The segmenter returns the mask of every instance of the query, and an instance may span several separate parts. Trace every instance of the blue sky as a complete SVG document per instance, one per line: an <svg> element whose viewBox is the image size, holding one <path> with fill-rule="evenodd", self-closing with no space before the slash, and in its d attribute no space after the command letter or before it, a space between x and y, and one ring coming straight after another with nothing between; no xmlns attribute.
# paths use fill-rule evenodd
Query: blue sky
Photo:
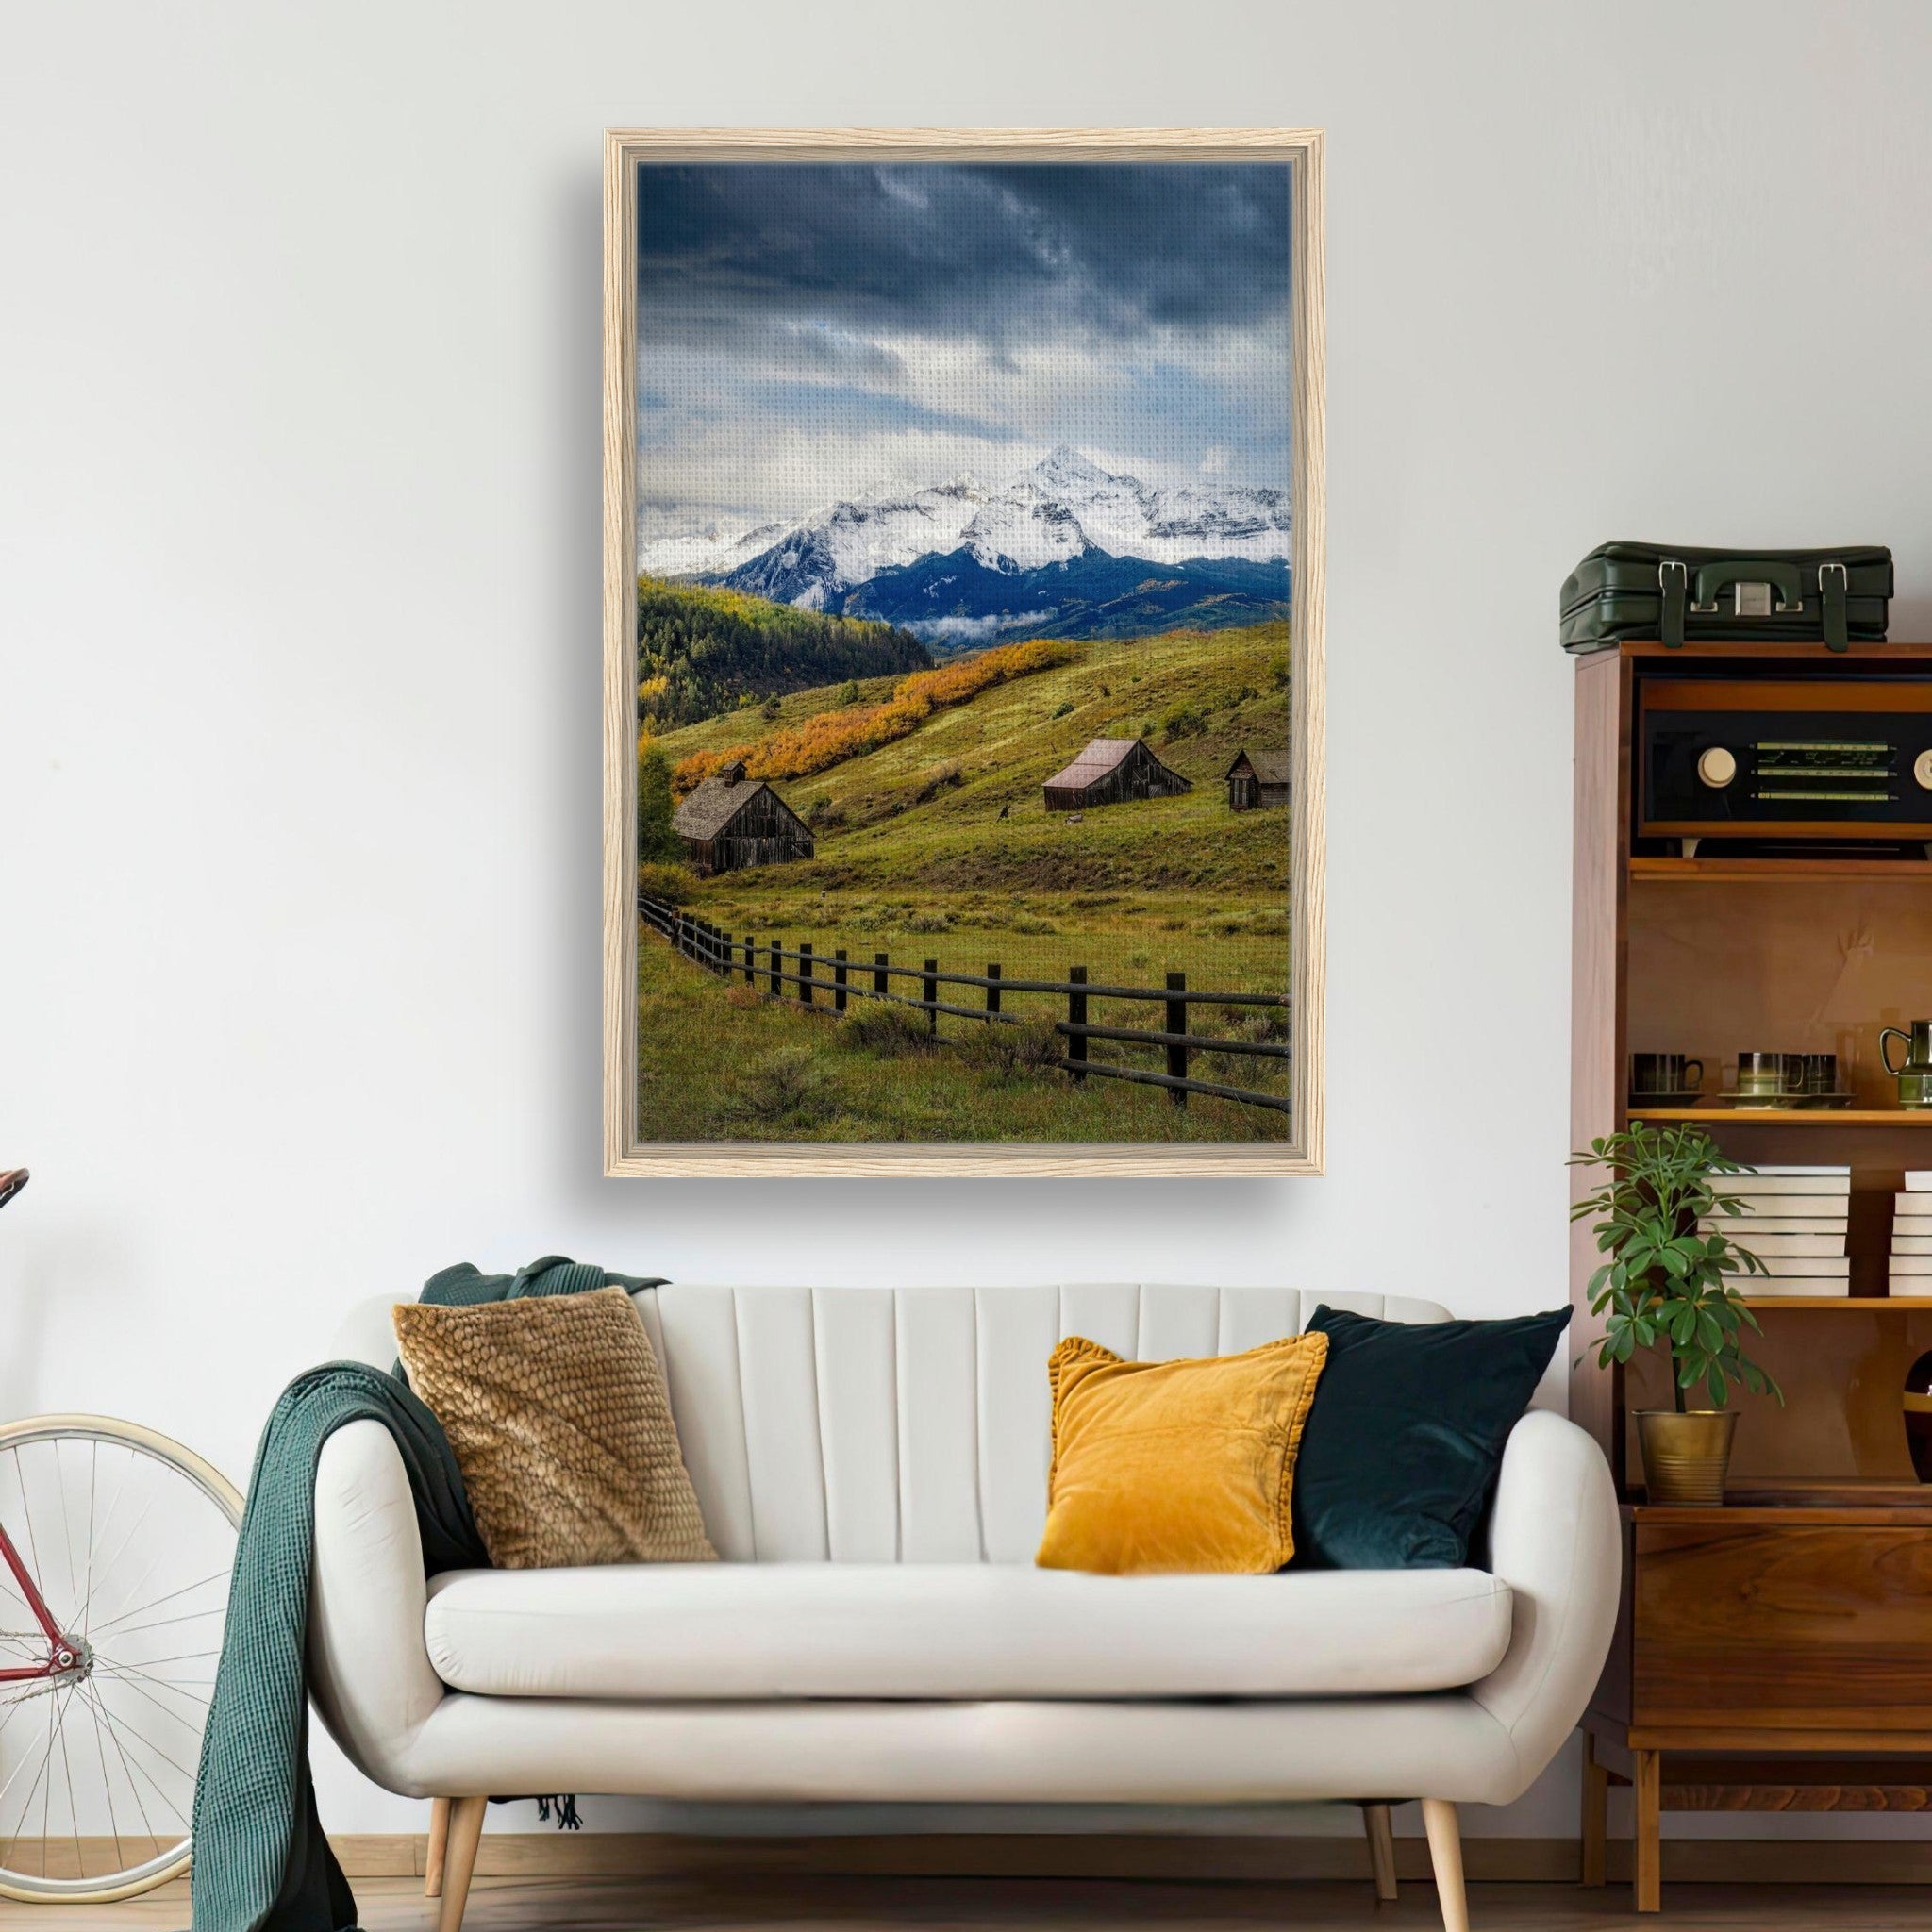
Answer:
<svg viewBox="0 0 1932 1932"><path fill-rule="evenodd" d="M1286 164L772 165L642 166L639 200L639 491L643 503L792 517L841 497L879 497L967 473L996 483L1063 442L1153 483L1237 482L1287 489L1290 391L1288 174Z"/></svg>

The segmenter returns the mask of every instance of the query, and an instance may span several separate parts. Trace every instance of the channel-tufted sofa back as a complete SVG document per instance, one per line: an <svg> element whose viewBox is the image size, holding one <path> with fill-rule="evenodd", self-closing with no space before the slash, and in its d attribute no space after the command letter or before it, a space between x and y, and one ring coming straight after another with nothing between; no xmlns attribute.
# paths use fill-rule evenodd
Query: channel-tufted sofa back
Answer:
<svg viewBox="0 0 1932 1932"><path fill-rule="evenodd" d="M1105 1284L941 1288L740 1289L675 1284L635 1297L666 1374L682 1446L712 1541L726 1560L1030 1563L1043 1529L1051 1441L1046 1359L1060 1338L1076 1332L1137 1360L1233 1353L1300 1330L1322 1300L1390 1320L1441 1321L1447 1312L1432 1304L1400 1298L1327 1296L1283 1289Z"/></svg>

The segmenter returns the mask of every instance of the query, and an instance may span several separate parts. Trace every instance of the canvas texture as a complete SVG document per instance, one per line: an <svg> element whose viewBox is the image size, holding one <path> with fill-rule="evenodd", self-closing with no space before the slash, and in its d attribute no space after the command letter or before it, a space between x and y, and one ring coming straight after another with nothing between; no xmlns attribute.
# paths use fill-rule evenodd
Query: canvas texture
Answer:
<svg viewBox="0 0 1932 1932"><path fill-rule="evenodd" d="M520 1569L633 1562L715 1561L681 1453L661 1372L636 1308L623 1288L550 1298L509 1301L467 1307L404 1305L393 1311L400 1352L410 1381L442 1426L458 1459L477 1524L495 1567Z"/></svg>
<svg viewBox="0 0 1932 1932"><path fill-rule="evenodd" d="M1466 1566L1473 1539L1493 1491L1508 1435L1524 1412L1571 1315L1569 1308L1516 1319L1412 1324L1381 1321L1323 1306L1307 1326L1329 1341L1327 1362L1308 1424L1292 1501L1298 1566L1360 1569Z"/></svg>
<svg viewBox="0 0 1932 1932"><path fill-rule="evenodd" d="M1263 1574L1283 1568L1293 1553L1291 1499L1298 1448L1327 1354L1327 1338L1314 1335L1277 1341L1237 1356L1159 1362L1133 1362L1085 1338L1069 1337L1055 1349L1048 1365L1053 1405L1053 1454L1047 1523L1036 1561L1041 1566L1118 1574L1174 1573Z"/></svg>

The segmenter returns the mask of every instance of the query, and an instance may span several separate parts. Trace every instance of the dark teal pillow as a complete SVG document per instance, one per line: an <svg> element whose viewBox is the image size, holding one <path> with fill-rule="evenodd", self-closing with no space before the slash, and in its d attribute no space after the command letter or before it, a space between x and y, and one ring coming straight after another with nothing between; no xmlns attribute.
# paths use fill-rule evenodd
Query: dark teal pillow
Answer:
<svg viewBox="0 0 1932 1932"><path fill-rule="evenodd" d="M1572 1313L1569 1308L1516 1319L1415 1324L1386 1322L1324 1307L1307 1326L1329 1337L1328 1353L1296 1460L1291 1495L1295 1567L1357 1569L1462 1567L1493 1487L1507 1438L1524 1411Z"/></svg>

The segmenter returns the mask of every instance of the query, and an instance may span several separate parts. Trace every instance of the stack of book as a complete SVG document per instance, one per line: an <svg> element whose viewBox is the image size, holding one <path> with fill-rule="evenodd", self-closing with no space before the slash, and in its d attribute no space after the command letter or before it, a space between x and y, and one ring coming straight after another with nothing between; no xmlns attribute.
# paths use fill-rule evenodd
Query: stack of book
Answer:
<svg viewBox="0 0 1932 1932"><path fill-rule="evenodd" d="M1890 1292L1893 1295L1932 1295L1932 1171L1917 1171L1905 1174L1905 1191L1896 1194L1890 1269Z"/></svg>
<svg viewBox="0 0 1932 1932"><path fill-rule="evenodd" d="M1734 1287L1750 1297L1849 1295L1847 1240L1850 1184L1850 1167L1840 1166L1764 1166L1753 1174L1718 1178L1717 1187L1739 1201L1738 1212L1702 1221L1701 1231L1719 1231L1761 1259L1767 1274L1738 1272L1729 1277ZM1927 1241L1925 1260L1932 1274L1932 1241ZM1932 1213L1932 1191L1923 1197ZM1932 1219L1926 1220L1924 1232L1932 1237Z"/></svg>

